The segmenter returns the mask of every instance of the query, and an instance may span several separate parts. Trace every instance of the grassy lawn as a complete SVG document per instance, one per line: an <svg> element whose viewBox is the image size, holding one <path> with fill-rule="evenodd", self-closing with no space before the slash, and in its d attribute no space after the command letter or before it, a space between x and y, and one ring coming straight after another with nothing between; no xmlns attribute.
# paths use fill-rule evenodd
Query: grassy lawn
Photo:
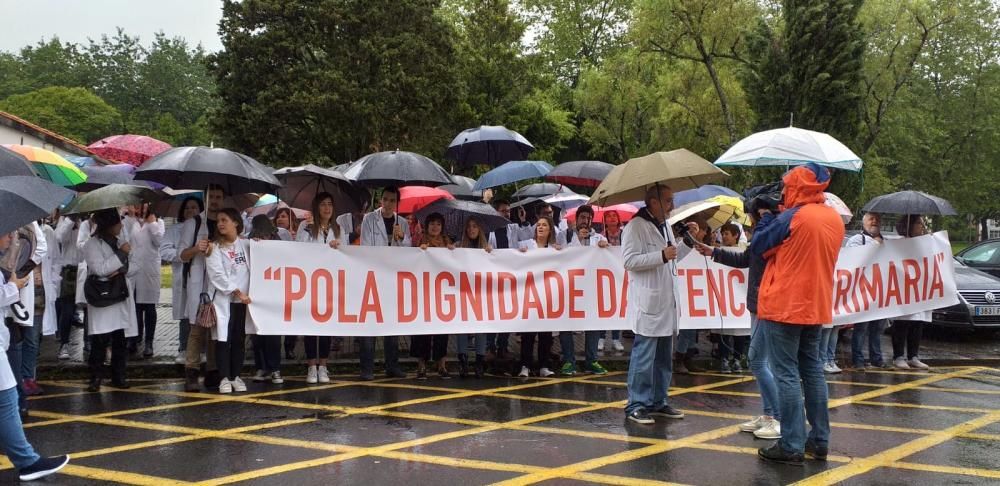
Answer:
<svg viewBox="0 0 1000 486"><path fill-rule="evenodd" d="M953 251L953 254L955 254L971 245L971 243L969 242L953 242L955 241L951 242L951 246Z"/></svg>
<svg viewBox="0 0 1000 486"><path fill-rule="evenodd" d="M170 288L172 284L172 266L168 265L161 267L161 288Z"/></svg>

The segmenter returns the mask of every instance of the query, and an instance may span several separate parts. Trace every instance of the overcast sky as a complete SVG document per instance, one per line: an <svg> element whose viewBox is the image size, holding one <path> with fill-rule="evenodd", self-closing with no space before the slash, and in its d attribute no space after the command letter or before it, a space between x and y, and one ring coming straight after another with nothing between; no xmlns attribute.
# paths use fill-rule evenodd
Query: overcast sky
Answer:
<svg viewBox="0 0 1000 486"><path fill-rule="evenodd" d="M0 51L17 51L23 46L56 36L65 42L86 43L88 38L99 39L102 34L114 34L117 27L123 27L128 34L139 36L143 44L148 46L155 32L162 31L170 37L183 36L192 47L200 42L208 51L216 51L222 48L217 33L217 25L221 15L221 0L0 0L0 7L4 20L0 35Z"/></svg>

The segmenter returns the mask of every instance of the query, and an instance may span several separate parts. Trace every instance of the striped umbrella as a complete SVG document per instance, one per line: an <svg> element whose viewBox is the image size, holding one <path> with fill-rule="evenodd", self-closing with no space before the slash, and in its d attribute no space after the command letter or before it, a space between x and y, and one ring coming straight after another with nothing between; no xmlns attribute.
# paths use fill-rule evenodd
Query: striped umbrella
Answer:
<svg viewBox="0 0 1000 486"><path fill-rule="evenodd" d="M40 177L60 186L69 187L84 183L87 179L86 174L79 168L54 152L37 147L13 144L3 146L8 149L20 154L30 161Z"/></svg>

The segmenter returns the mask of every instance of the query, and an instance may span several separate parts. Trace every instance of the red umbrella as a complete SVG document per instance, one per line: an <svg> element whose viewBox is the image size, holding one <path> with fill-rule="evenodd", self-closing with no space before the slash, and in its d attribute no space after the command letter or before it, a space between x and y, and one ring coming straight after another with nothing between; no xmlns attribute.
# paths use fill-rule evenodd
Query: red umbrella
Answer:
<svg viewBox="0 0 1000 486"><path fill-rule="evenodd" d="M611 211L616 211L622 223L629 221L638 212L638 208L629 204L620 204L606 207L593 206L594 212L594 223L603 223L605 213ZM567 211L566 215L566 219L570 221L575 221L575 216L578 208L574 208Z"/></svg>
<svg viewBox="0 0 1000 486"><path fill-rule="evenodd" d="M407 186L400 188L400 199L397 210L399 213L406 214L414 213L429 204L440 199L455 199L448 191L435 188L419 186Z"/></svg>
<svg viewBox="0 0 1000 486"><path fill-rule="evenodd" d="M87 147L89 151L109 160L130 164L137 167L147 160L171 148L171 145L151 137L140 135L127 134L110 136L93 143Z"/></svg>

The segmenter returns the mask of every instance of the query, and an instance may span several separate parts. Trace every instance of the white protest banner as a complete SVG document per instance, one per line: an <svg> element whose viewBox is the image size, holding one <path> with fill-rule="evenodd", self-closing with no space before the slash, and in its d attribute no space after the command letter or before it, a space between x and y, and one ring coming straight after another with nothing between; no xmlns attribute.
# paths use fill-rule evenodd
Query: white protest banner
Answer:
<svg viewBox="0 0 1000 486"><path fill-rule="evenodd" d="M320 245L271 241L251 244L251 315L261 334L358 336L629 329L624 319L627 287L620 248L575 248L521 252L513 250L469 250L345 247L337 251ZM894 317L949 306L958 302L947 233L938 234L841 250L834 279L834 322L840 324ZM681 329L749 329L749 315L746 305L747 270L721 266L693 252L677 263L677 288Z"/></svg>
<svg viewBox="0 0 1000 486"><path fill-rule="evenodd" d="M833 308L834 324L847 324L896 317L958 304L950 242L945 231L916 238L888 240L882 245L868 245L841 249L835 270ZM678 263L680 329L746 329L750 327L750 319L746 304L747 272L718 264L693 252Z"/></svg>
<svg viewBox="0 0 1000 486"><path fill-rule="evenodd" d="M428 249L342 246L338 251L321 245L268 241L251 244L250 313L261 334L360 336L622 329L627 327L624 321L625 283L620 248L581 248L533 250L525 253L509 250Z"/></svg>

